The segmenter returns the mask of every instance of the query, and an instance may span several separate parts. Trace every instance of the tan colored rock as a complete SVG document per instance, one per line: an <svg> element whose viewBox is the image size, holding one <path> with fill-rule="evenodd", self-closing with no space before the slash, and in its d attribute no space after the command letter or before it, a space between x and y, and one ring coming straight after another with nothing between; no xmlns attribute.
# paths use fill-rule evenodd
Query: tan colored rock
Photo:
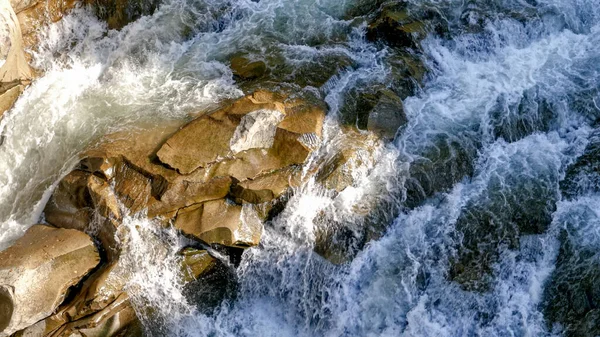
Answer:
<svg viewBox="0 0 600 337"><path fill-rule="evenodd" d="M249 217L252 221L245 221L248 217L249 210L239 205L232 204L224 200L218 200L196 205L180 210L174 223L175 227L181 230L185 233L196 237L208 243L216 243L227 246L231 246L244 248L258 245L262 231L262 224L251 217Z"/></svg>
<svg viewBox="0 0 600 337"><path fill-rule="evenodd" d="M261 158L268 162L265 168L256 170L246 176L252 177L265 171L281 168L293 164L303 163L311 149L300 141L311 137L303 137L304 133L293 132L289 130L307 131L314 134L318 137L321 133L325 111L316 107L304 106L298 102L287 103L290 108L296 108L292 115L284 117L281 121L277 118L278 114L287 114L285 98L269 92L259 91L234 102L230 105L209 115L198 118L185 126L166 141L156 155L164 163L184 174L188 174L197 169L223 163L228 167L235 167L232 171L239 174L228 174L238 179L240 171L248 167L256 167L252 162L261 157L266 149L270 158ZM215 170L220 174L226 174L227 169ZM232 163L240 159L244 163ZM275 123L279 123L285 127L278 127ZM279 163L273 164L273 159Z"/></svg>
<svg viewBox="0 0 600 337"><path fill-rule="evenodd" d="M371 133L361 133L349 128L332 140L332 142L339 145L332 147L341 149L338 152L332 153L316 164L317 170L315 177L316 181L322 183L326 188L335 190L339 192L355 183L355 174L362 170L367 169L373 166L375 158L375 152L381 143L378 137Z"/></svg>
<svg viewBox="0 0 600 337"><path fill-rule="evenodd" d="M232 187L231 194L234 197L240 199L240 203L245 202L253 204L259 204L271 201L276 198L280 197L284 193L291 187L296 187L300 185L301 168L294 166L293 166L267 173L252 179L241 182Z"/></svg>
<svg viewBox="0 0 600 337"><path fill-rule="evenodd" d="M124 160L115 165L114 188L115 193L120 202L129 210L131 214L135 214L147 208L148 203L151 197L151 191L152 187L150 178L144 175L128 162Z"/></svg>
<svg viewBox="0 0 600 337"><path fill-rule="evenodd" d="M23 91L25 87L22 85L18 85L9 89L5 92L0 95L0 120L4 113L11 109L18 98Z"/></svg>
<svg viewBox="0 0 600 337"><path fill-rule="evenodd" d="M41 1L21 1L19 2L27 4L25 8L16 11L20 24L23 35L24 48L33 49L38 43L38 39L37 35L41 27L59 21L80 2L76 0L47 0Z"/></svg>
<svg viewBox="0 0 600 337"><path fill-rule="evenodd" d="M162 146L157 155L162 162L176 169L183 174L188 174L199 168L214 162L219 158L226 157L230 151L230 141L236 129L236 124L228 119L218 120L207 116L198 118L187 125L174 135Z"/></svg>
<svg viewBox="0 0 600 337"><path fill-rule="evenodd" d="M90 197L87 185L90 173L78 170L74 170L62 179L53 193L44 210L45 221L57 227L62 228L75 229L83 231L87 229L91 218Z"/></svg>
<svg viewBox="0 0 600 337"><path fill-rule="evenodd" d="M8 25L11 46L4 64L0 68L0 83L8 83L16 81L26 81L31 80L33 76L30 68L27 62L23 48L23 37L19 20L9 0L0 0L0 24L3 23Z"/></svg>
<svg viewBox="0 0 600 337"><path fill-rule="evenodd" d="M216 177L206 181L197 177L180 176L174 180L166 191L161 197L160 201L156 201L151 204L149 208L149 217L156 215L172 212L182 208L207 201L225 198L227 196L234 181L231 177L227 176Z"/></svg>
<svg viewBox="0 0 600 337"><path fill-rule="evenodd" d="M318 103L312 104L311 104L298 99L286 103L286 116L283 121L279 124L279 128L298 134L311 133L316 135L320 138L322 134L323 123L325 118L326 112L324 106Z"/></svg>
<svg viewBox="0 0 600 337"><path fill-rule="evenodd" d="M100 241L108 257L111 258L118 253L119 246L115 238L115 232L121 218L120 202L108 182L101 178L81 170L74 170L61 180L45 207L44 212L45 221L59 228L76 229L88 233Z"/></svg>
<svg viewBox="0 0 600 337"><path fill-rule="evenodd" d="M128 329L139 329L139 321L131 305L128 295L124 293L102 310L94 314L66 324L51 332L48 336L56 337L63 336L87 336L92 337L119 336L127 332Z"/></svg>
<svg viewBox="0 0 600 337"><path fill-rule="evenodd" d="M40 225L34 225L13 245L6 250L0 253L0 307L4 308L0 317L0 336L6 336L35 323L51 315L64 299L69 288L77 283L99 263L100 258L97 250L89 236L76 230L61 229Z"/></svg>
<svg viewBox="0 0 600 337"><path fill-rule="evenodd" d="M241 181L255 178L262 174L294 165L302 165L313 150L302 142L303 135L294 133L277 128L272 147L268 149L254 149L248 150L236 155L236 157L223 160L207 168L207 173L211 176L216 176L229 175Z"/></svg>
<svg viewBox="0 0 600 337"><path fill-rule="evenodd" d="M88 179L87 187L93 204L96 211L105 218L116 219L121 219L121 212L118 199L112 188L106 180L94 175L90 175Z"/></svg>

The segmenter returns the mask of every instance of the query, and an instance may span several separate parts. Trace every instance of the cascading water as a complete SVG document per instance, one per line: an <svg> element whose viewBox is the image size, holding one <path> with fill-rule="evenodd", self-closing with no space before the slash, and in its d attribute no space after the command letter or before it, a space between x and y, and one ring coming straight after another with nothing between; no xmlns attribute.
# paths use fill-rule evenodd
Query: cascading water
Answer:
<svg viewBox="0 0 600 337"><path fill-rule="evenodd" d="M185 244L173 232L161 232L144 217L130 217L124 221L126 264L134 275L128 288L149 335L198 336L510 336L597 335L600 305L598 212L597 119L600 114L600 10L594 0L410 1L408 12L436 11L444 32L431 31L422 43L422 57L429 71L420 88L403 102L409 121L392 142L375 150L373 164L355 172L357 182L339 194L331 193L312 180L295 191L282 213L266 225L260 246L246 250L238 267L228 266L237 283L234 293L208 312L186 295L178 275L176 252ZM188 113L242 94L224 60L240 51L266 60L274 79L301 86L299 90L324 97L329 106L322 146L312 159L314 163L331 152L352 91L378 83L395 89L393 50L365 40L366 16L378 7L369 1L349 0L171 1L164 2L153 16L144 17L116 33L80 9L42 33L43 46L33 61L46 73L27 90L0 124L4 141L0 148L0 248L5 248L39 218L53 184L76 164L76 154L106 132L189 118ZM383 229L346 264L334 265L314 252L320 231L342 228L359 236L362 227L378 221ZM144 305L156 308L150 318L142 313ZM370 221L358 209L369 209Z"/></svg>

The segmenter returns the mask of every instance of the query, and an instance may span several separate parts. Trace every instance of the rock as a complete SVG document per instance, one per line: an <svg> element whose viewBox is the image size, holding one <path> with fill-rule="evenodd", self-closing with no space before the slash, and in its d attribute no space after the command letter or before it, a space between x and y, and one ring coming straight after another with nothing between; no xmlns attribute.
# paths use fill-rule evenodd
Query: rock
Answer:
<svg viewBox="0 0 600 337"><path fill-rule="evenodd" d="M407 124L408 120L404 112L403 105L401 99L390 90L382 90L378 101L369 114L367 125L367 129L385 139L393 139L401 126Z"/></svg>
<svg viewBox="0 0 600 337"><path fill-rule="evenodd" d="M592 132L589 138L589 142L581 156L577 158L575 162L568 167L565 173L565 177L560 183L561 192L563 197L567 199L572 200L584 195L588 195L600 192L600 163L598 159L600 155L600 130Z"/></svg>
<svg viewBox="0 0 600 337"><path fill-rule="evenodd" d="M25 86L20 84L15 86L0 94L0 120L4 113L11 109L18 98L23 91Z"/></svg>
<svg viewBox="0 0 600 337"><path fill-rule="evenodd" d="M398 48L406 48L419 49L421 40L431 31L436 30L441 30L439 14L433 11L428 11L409 13L404 3L391 3L383 7L374 20L368 25L366 36L368 40L373 41L382 40L390 46Z"/></svg>
<svg viewBox="0 0 600 337"><path fill-rule="evenodd" d="M266 171L282 168L286 166L303 163L320 135L325 114L324 110L318 106L312 106L298 102L286 102L275 94L258 91L235 102L231 105L207 116L203 116L193 121L169 138L157 153L158 158L164 163L184 174L188 174L198 169L213 166L211 174L232 176L240 180L251 178ZM287 115L288 107L291 113Z"/></svg>
<svg viewBox="0 0 600 337"><path fill-rule="evenodd" d="M255 204L260 204L271 201L281 196L291 187L296 187L300 185L301 176L301 169L294 166L293 166L267 173L252 179L241 182L233 186L231 190L231 195L239 200L240 204L244 202Z"/></svg>
<svg viewBox="0 0 600 337"><path fill-rule="evenodd" d="M246 57L240 56L236 56L230 59L230 65L234 76L242 80L246 80L259 78L263 76L267 73L267 69L266 64L262 61L252 61Z"/></svg>
<svg viewBox="0 0 600 337"><path fill-rule="evenodd" d="M200 167L204 167L211 163L215 162L219 157L224 157L228 155L230 151L230 142L236 130L236 124L229 119L219 120L206 116L193 121L172 137L162 146L157 155L162 162L177 170L183 174L188 174Z"/></svg>
<svg viewBox="0 0 600 337"><path fill-rule="evenodd" d="M235 101L211 114L199 117L178 130L178 125L153 126L143 131L118 133L107 136L97 145L83 153L79 167L62 180L45 209L46 221L60 227L87 229L93 217L94 236L101 242L110 261L118 257L120 244L114 239L115 233L124 214L134 214L147 211L148 217L161 219L166 226L173 220L177 228L210 244L214 243L236 247L246 247L258 244L263 220L272 215L280 198L292 187L300 185L301 167L319 145L325 113L323 105L264 91L259 91Z"/></svg>
<svg viewBox="0 0 600 337"><path fill-rule="evenodd" d="M71 336L76 335L92 337L117 336L122 336L126 334L132 334L134 330L139 330L132 335L141 335L140 324L135 312L130 303L128 295L123 293L114 301L102 310L84 318L63 325L52 332L51 336Z"/></svg>
<svg viewBox="0 0 600 337"><path fill-rule="evenodd" d="M181 176L179 179L175 179L170 185L166 192L162 196L160 200L151 204L149 208L149 216L164 214L189 206L207 201L225 198L227 196L234 181L231 177L227 176L215 177L207 181L196 179L186 179L194 177Z"/></svg>
<svg viewBox="0 0 600 337"><path fill-rule="evenodd" d="M185 248L182 252L183 258L181 266L183 273L184 282L190 282L199 278L199 277L213 269L216 265L217 261L218 260L213 257L205 250L200 250L192 248Z"/></svg>
<svg viewBox="0 0 600 337"><path fill-rule="evenodd" d="M23 37L19 20L9 0L0 0L0 24L4 24L8 25L9 37L11 45L4 64L0 68L0 83L8 83L16 81L28 81L32 79L32 73L27 62L23 48Z"/></svg>
<svg viewBox="0 0 600 337"><path fill-rule="evenodd" d="M74 170L62 179L55 190L45 207L44 212L45 220L49 223L60 228L76 229L82 231L86 230L89 224L91 216L91 203L92 199L87 186L91 174L80 170Z"/></svg>
<svg viewBox="0 0 600 337"><path fill-rule="evenodd" d="M333 148L338 148L339 151L330 153L315 164L317 171L314 179L325 187L340 192L356 183L355 176L366 170L369 170L374 164L376 151L382 145L377 136L371 133L361 133L350 129L346 129L331 141Z"/></svg>
<svg viewBox="0 0 600 337"><path fill-rule="evenodd" d="M263 139L257 139L254 144L247 139L258 134L262 130L260 126L266 123L267 127L278 122L284 109L282 102L272 102L273 96L259 92L241 99L227 107L209 115L198 118L185 126L166 141L157 154L160 161L176 169L183 174L188 174L201 167L205 167L221 158L227 157L235 150L241 151L256 146L268 146L272 140L267 137L271 132L266 132L261 135ZM256 114L246 117L251 111Z"/></svg>
<svg viewBox="0 0 600 337"><path fill-rule="evenodd" d="M28 0L24 1L18 1L19 5L15 8L22 32L23 40L23 46L27 49L35 49L38 44L38 33L41 27L59 21L70 11L78 5L81 1L71 0L49 0L45 1L33 0ZM29 59L29 54L25 56Z"/></svg>
<svg viewBox="0 0 600 337"><path fill-rule="evenodd" d="M109 29L120 29L144 15L151 15L157 9L161 2L157 0L85 0L85 3L91 5L99 19L107 22Z"/></svg>
<svg viewBox="0 0 600 337"><path fill-rule="evenodd" d="M299 99L295 99L286 104L286 114L285 119L277 126L280 128L298 134L315 134L319 139L322 135L323 124L325 116L325 107L318 103L312 104Z"/></svg>
<svg viewBox="0 0 600 337"><path fill-rule="evenodd" d="M175 221L174 226L184 232L208 243L215 243L223 245L244 248L258 245L262 231L262 224L259 218L249 206L245 207L231 203L225 200L215 200L193 206L180 210Z"/></svg>
<svg viewBox="0 0 600 337"><path fill-rule="evenodd" d="M90 237L83 233L75 230L61 229L40 225L34 225L13 245L6 250L0 253L0 307L4 308L0 317L1 336L7 336L34 323L51 315L64 299L70 286L77 284L81 279L99 263L99 254Z"/></svg>
<svg viewBox="0 0 600 337"><path fill-rule="evenodd" d="M118 201L114 191L107 181L91 173L80 170L74 170L62 179L50 198L44 209L44 217L45 221L59 228L74 229L90 233L101 243L108 258L118 253L118 245L115 239L115 231L121 218L120 200Z"/></svg>
<svg viewBox="0 0 600 337"><path fill-rule="evenodd" d="M255 178L260 175L266 173L293 165L302 165L313 150L305 144L312 142L311 138L303 135L293 133L278 128L274 138L273 146L267 150L263 149L252 149L239 154L232 158L225 159L207 168L208 174L212 176L229 175L241 181Z"/></svg>
<svg viewBox="0 0 600 337"><path fill-rule="evenodd" d="M114 168L115 170L115 175L113 179L114 183L114 191L120 202L129 210L131 214L135 214L147 208L148 202L151 196L152 184L151 180L125 160L124 160L117 163Z"/></svg>
<svg viewBox="0 0 600 337"><path fill-rule="evenodd" d="M404 112L402 101L394 92L386 88L379 86L374 86L363 89L356 89L348 93L346 101L340 110L342 124L349 126L353 126L361 130L367 130L372 132L387 140L393 139L398 129L408 122L407 118Z"/></svg>
<svg viewBox="0 0 600 337"><path fill-rule="evenodd" d="M258 110L248 113L243 116L230 141L230 150L235 154L252 149L267 149L273 146L277 125L283 120L284 115L278 111L266 110Z"/></svg>
<svg viewBox="0 0 600 337"><path fill-rule="evenodd" d="M0 26L3 26L1 32L0 41L3 45L0 49L2 55L0 55L5 61L0 68L0 120L5 112L10 110L33 76L26 59L23 47L23 41L21 29L17 16L8 0L0 0ZM8 42L5 47L4 42Z"/></svg>
<svg viewBox="0 0 600 337"><path fill-rule="evenodd" d="M121 219L121 212L118 199L113 190L107 181L94 175L90 175L88 179L87 187L95 210L103 217L111 219Z"/></svg>

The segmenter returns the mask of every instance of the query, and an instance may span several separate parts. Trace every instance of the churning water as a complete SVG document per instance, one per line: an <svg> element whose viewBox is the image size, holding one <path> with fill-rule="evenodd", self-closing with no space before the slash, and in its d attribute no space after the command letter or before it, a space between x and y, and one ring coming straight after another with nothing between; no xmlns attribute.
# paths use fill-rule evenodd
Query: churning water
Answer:
<svg viewBox="0 0 600 337"><path fill-rule="evenodd" d="M600 333L600 164L600 131L597 123L600 113L600 7L596 0L409 0L408 12L434 11L441 30L432 31L421 43L428 74L403 104L409 121L392 143L377 148L374 164L357 171L357 183L337 196L310 182L298 189L281 215L266 225L261 245L246 251L238 267L228 266L230 277L238 282L225 300L208 310L188 296L178 282L174 253L183 244L174 233L154 233L151 220L130 218L124 224L130 235L125 252L134 276L129 288L149 335L211 336L593 336ZM188 117L188 113L243 94L225 63L229 57L241 52L265 59L277 81L297 84L296 89L323 97L329 106L324 142L316 157L335 151L335 139L351 91L379 83L400 91L394 79L394 50L365 40L366 18L379 7L368 0L166 0L154 15L140 19L118 32L109 30L81 9L42 32L43 47L33 60L46 74L29 87L0 125L4 141L0 148L0 248L4 248L38 219L54 184L75 165L77 153L104 133ZM334 265L314 252L320 232L342 230L359 242L365 226L380 228L369 243L356 245L358 250L346 264ZM157 309L151 318L144 316L142 308L149 304Z"/></svg>

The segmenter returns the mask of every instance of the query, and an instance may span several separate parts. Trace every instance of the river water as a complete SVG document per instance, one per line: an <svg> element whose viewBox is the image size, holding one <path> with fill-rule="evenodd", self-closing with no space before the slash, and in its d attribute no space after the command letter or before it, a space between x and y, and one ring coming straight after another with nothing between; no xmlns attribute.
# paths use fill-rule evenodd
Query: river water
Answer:
<svg viewBox="0 0 600 337"><path fill-rule="evenodd" d="M129 288L149 336L592 336L600 334L600 217L600 131L596 130L600 111L600 8L596 0L410 0L407 5L410 13L433 12L441 30L432 30L422 42L419 57L429 71L403 101L409 123L398 132L395 139L375 150L375 163L356 172L357 183L336 196L311 181L296 191L283 212L265 226L261 246L245 251L239 266L226 268L228 277L236 281L223 300L209 306L178 284L173 254L184 244L174 233L157 233L151 219L129 218L124 224L132 236L125 257L134 275ZM329 107L322 148L316 152L315 160L335 150L335 138L352 92L377 83L402 92L394 78L393 49L366 40L366 19L378 6L363 0L166 0L152 16L144 17L119 31L110 31L83 9L41 32L43 45L33 62L46 73L30 86L0 124L4 141L0 148L0 250L39 220L54 184L76 164L77 153L110 131L187 119L190 113L243 94L226 63L231 56L241 52L266 59L278 81L295 84L297 89L324 98ZM343 231L355 249L346 263L333 264L314 252L321 232ZM157 308L151 318L141 314L147 304ZM365 225L377 228L365 242Z"/></svg>

